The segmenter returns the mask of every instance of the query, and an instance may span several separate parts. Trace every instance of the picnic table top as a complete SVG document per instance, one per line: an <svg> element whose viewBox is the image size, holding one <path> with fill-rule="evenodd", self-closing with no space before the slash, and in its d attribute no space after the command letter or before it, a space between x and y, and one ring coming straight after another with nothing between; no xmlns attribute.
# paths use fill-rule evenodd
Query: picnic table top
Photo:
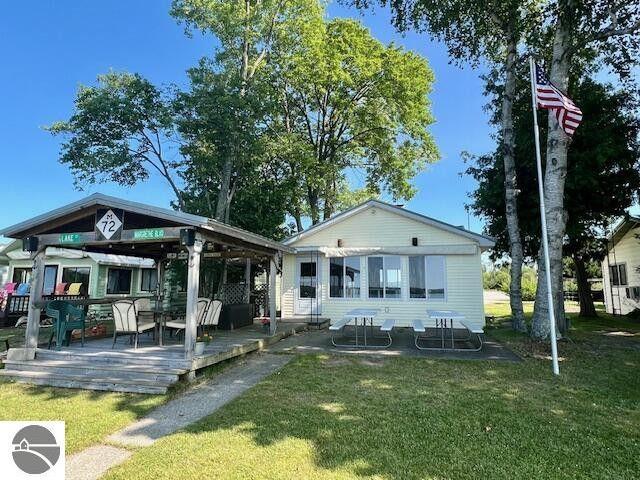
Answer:
<svg viewBox="0 0 640 480"><path fill-rule="evenodd" d="M379 313L379 309L356 308L346 312L344 316L349 317L375 317Z"/></svg>
<svg viewBox="0 0 640 480"><path fill-rule="evenodd" d="M465 316L457 311L447 310L427 310L427 316L431 319L445 319L460 320L464 320Z"/></svg>

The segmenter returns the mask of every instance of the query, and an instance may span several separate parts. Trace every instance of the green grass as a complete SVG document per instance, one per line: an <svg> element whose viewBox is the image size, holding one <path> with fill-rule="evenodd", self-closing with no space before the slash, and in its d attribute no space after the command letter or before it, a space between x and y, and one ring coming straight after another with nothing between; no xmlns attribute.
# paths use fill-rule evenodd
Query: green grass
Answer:
<svg viewBox="0 0 640 480"><path fill-rule="evenodd" d="M65 389L32 386L2 381L0 385L0 420L64 420L66 424L66 453L73 453L98 442L107 435L116 431L147 413L165 400L165 396L158 396Z"/></svg>
<svg viewBox="0 0 640 480"><path fill-rule="evenodd" d="M640 466L640 324L605 317L597 321L584 321L574 316L571 340L560 343L561 377L551 376L547 348L499 326L491 332L525 357L522 363L432 360L409 358L370 359L335 356L302 356L214 414L186 430L159 440L154 446L138 450L129 461L109 472L107 479L189 479L302 478L325 479L373 478L396 479L490 478L494 479L583 478L636 479Z"/></svg>

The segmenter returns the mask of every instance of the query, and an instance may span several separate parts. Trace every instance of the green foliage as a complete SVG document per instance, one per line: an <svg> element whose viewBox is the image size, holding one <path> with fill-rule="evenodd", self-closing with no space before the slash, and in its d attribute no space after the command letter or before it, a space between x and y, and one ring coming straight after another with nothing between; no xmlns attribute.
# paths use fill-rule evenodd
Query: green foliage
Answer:
<svg viewBox="0 0 640 480"><path fill-rule="evenodd" d="M632 205L640 188L640 145L638 141L640 123L633 109L633 95L623 90L617 91L588 79L572 87L573 99L584 111L583 121L573 138L568 154L569 163L566 181L564 205L567 211L567 234L564 254L572 255L578 252L586 259L592 258L599 259L602 253L604 229L612 217L623 215L626 208ZM526 74L522 70L514 104L515 159L519 187L518 204L519 221L525 255L531 259L536 257L539 248L540 226L536 171L531 119L531 101ZM478 189L473 193L471 206L476 214L485 217L487 233L498 239L494 253L497 257L509 251L509 246L504 213L504 175L501 152L497 151L491 154L478 157L466 172L478 180ZM542 144L546 136L546 125L540 125ZM489 88L495 93L499 93L499 85ZM493 104L494 112L499 108L498 104Z"/></svg>
<svg viewBox="0 0 640 480"><path fill-rule="evenodd" d="M483 289L498 290L508 294L510 293L510 270L508 266L504 266L483 272ZM535 300L537 284L537 270L531 267L524 266L522 270L522 296L524 301L531 301Z"/></svg>
<svg viewBox="0 0 640 480"><path fill-rule="evenodd" d="M69 120L56 122L47 128L50 132L64 137L60 162L69 166L78 185L107 181L130 186L149 178L150 171L155 170L169 181L180 202L180 195L174 181L175 170L181 168L181 162L168 160L163 151L163 142L174 134L174 114L171 100L147 80L136 74L112 72L98 77L97 86L81 86L75 99L74 112Z"/></svg>

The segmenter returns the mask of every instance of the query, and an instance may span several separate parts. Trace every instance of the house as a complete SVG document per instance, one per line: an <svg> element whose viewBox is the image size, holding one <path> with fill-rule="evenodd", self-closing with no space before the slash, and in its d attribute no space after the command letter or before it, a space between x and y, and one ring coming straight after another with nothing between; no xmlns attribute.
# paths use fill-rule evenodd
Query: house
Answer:
<svg viewBox="0 0 640 480"><path fill-rule="evenodd" d="M628 216L616 226L608 240L607 254L602 261L603 283L604 296L606 311L613 314L627 314L640 307L640 217Z"/></svg>
<svg viewBox="0 0 640 480"><path fill-rule="evenodd" d="M2 251L8 246L5 244L0 245L0 286L5 284L8 280L8 269L9 271L8 263L9 263L7 258L2 256Z"/></svg>
<svg viewBox="0 0 640 480"><path fill-rule="evenodd" d="M92 298L151 295L155 291L157 284L157 271L153 260L128 256L84 251L75 249L48 246L45 257L43 283L43 295L52 295L60 285L64 283L67 292L71 284L80 284L78 292ZM28 284L31 277L33 263L28 252L22 250L22 240L11 242L1 253L0 257L8 264L7 281L0 283L0 288L8 282L16 284ZM109 305L96 305L91 307L95 313L108 313ZM26 312L15 312L20 315Z"/></svg>
<svg viewBox="0 0 640 480"><path fill-rule="evenodd" d="M381 311L375 323L381 324L385 319L395 319L397 326L410 326L414 319L424 319L428 310L454 310L464 314L467 319L479 325L484 325L484 318L481 253L494 245L493 239L378 200L369 200L285 240L284 245L295 248L295 253L283 255L280 304L283 318L314 315L329 318L333 323L353 308L373 308Z"/></svg>

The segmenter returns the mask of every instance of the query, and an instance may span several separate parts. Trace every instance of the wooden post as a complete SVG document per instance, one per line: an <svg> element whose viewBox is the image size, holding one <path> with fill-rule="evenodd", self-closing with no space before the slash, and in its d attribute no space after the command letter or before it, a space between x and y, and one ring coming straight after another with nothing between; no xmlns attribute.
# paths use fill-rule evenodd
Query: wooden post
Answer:
<svg viewBox="0 0 640 480"><path fill-rule="evenodd" d="M33 349L35 357L35 348L37 348L40 323L40 308L35 307L36 302L40 301L42 296L43 279L44 273L44 261L45 251L41 248L33 257L33 263L32 272L30 280L30 291L28 307L28 318L25 339L25 349Z"/></svg>
<svg viewBox="0 0 640 480"><path fill-rule="evenodd" d="M270 324L270 332L273 336L276 332L276 277L277 273L276 266L276 257L270 257L269 286L269 302Z"/></svg>
<svg viewBox="0 0 640 480"><path fill-rule="evenodd" d="M197 338L197 304L199 289L200 262L203 243L200 239L196 239L195 245L187 247L189 255L188 260L187 297L186 309L185 342L185 357L190 360L193 356L196 338Z"/></svg>
<svg viewBox="0 0 640 480"><path fill-rule="evenodd" d="M247 256L246 260L245 269L245 293L246 303L250 303L251 285L251 258Z"/></svg>

